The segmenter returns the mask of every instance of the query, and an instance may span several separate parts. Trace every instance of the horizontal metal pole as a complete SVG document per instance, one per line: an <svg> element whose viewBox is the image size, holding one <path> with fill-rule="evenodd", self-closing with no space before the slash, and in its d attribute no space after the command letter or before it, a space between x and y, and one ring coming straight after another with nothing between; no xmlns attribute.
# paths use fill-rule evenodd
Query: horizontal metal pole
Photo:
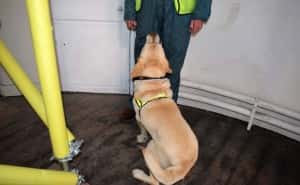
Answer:
<svg viewBox="0 0 300 185"><path fill-rule="evenodd" d="M219 88L210 86L209 85L201 84L186 80L182 80L181 85L188 88L194 88L200 90L201 90L212 93L214 94L223 96L238 100L242 100L244 102L252 104L255 104L256 98L236 93ZM259 99L259 103L258 107L260 107L265 108L278 113L300 120L300 113L281 107L280 107L277 105L272 104Z"/></svg>
<svg viewBox="0 0 300 185"><path fill-rule="evenodd" d="M204 97L200 95L198 95L187 93L181 92L179 94L181 98L194 101L203 103L221 108L225 110L229 110L236 113L246 116L250 118L251 114L251 110L249 110L246 108L241 107L237 105L232 104L223 102L218 100L212 99L208 97ZM272 117L267 115L260 114L258 111L257 113L253 115L253 121L258 120L272 125L296 134L300 134L300 126L289 124L289 122L284 120L283 121Z"/></svg>
<svg viewBox="0 0 300 185"><path fill-rule="evenodd" d="M0 185L25 185L23 184L32 185L76 185L78 181L78 177L76 173L60 171L49 170L35 169L33 168L19 167L7 165L0 165Z"/></svg>

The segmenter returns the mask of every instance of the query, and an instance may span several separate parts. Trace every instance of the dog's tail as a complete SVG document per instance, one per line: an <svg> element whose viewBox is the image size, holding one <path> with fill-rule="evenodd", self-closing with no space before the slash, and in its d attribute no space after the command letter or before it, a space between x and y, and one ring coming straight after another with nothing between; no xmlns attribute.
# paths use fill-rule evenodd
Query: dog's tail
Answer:
<svg viewBox="0 0 300 185"><path fill-rule="evenodd" d="M153 33L149 33L147 36L147 40L146 38L147 42L148 43L160 43L160 39L158 34L154 32L151 32Z"/></svg>
<svg viewBox="0 0 300 185"><path fill-rule="evenodd" d="M171 166L165 169L162 169L159 162L153 155L150 150L144 149L143 152L144 158L148 167L155 178L160 182L166 185L170 185L175 183L184 178L190 169L191 168L185 165L189 165L189 164L173 166Z"/></svg>

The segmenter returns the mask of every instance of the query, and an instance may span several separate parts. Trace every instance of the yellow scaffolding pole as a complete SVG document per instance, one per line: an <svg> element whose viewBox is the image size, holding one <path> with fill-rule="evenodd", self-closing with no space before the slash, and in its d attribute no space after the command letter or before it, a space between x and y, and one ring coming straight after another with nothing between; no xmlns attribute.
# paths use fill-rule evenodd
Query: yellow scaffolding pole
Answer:
<svg viewBox="0 0 300 185"><path fill-rule="evenodd" d="M0 63L8 74L17 87L24 96L31 106L35 111L41 119L46 126L48 127L47 117L45 111L45 109L42 96L40 92L35 86L28 76L18 63L15 58L9 51L2 40L0 38ZM68 139L69 143L75 139L73 134L68 130L67 133L68 135Z"/></svg>
<svg viewBox="0 0 300 185"><path fill-rule="evenodd" d="M33 44L42 93L36 88L30 79L18 64L16 60L6 47L3 41L0 39L0 63L7 72L33 108L49 128L50 137L54 155L63 165L65 170L68 170L67 161L77 152L76 148L79 147L78 143L74 142L72 147L74 151L69 151L69 144L75 138L66 127L63 107L59 80L57 68L55 49L54 46L50 12L48 0L26 0L27 9L31 28ZM22 184L33 185L51 185L55 184L64 185L70 185L81 184L84 180L82 176L74 172L66 172L50 170L46 170L6 165L0 165L0 185L18 185Z"/></svg>
<svg viewBox="0 0 300 185"><path fill-rule="evenodd" d="M67 172L51 170L45 170L30 168L22 167L18 167L6 165L0 165L0 185L54 185L76 185L78 181L78 178L77 174L71 172Z"/></svg>
<svg viewBox="0 0 300 185"><path fill-rule="evenodd" d="M67 135L64 113L62 102L61 92L58 72L57 67L55 48L54 46L53 31L51 20L49 4L49 0L26 0L27 11L28 13L32 36L33 44L39 77L45 106L45 109L49 126L50 137L54 155L56 158L61 160L67 157L69 153L69 149Z"/></svg>

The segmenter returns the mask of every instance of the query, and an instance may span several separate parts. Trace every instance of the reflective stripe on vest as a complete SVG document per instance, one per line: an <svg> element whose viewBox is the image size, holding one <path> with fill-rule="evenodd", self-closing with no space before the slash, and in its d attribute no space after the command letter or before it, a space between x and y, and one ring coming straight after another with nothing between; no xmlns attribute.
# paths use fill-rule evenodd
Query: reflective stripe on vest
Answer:
<svg viewBox="0 0 300 185"><path fill-rule="evenodd" d="M176 8L176 12L181 15L193 13L194 9L196 5L196 0L174 0L175 8Z"/></svg>
<svg viewBox="0 0 300 185"><path fill-rule="evenodd" d="M194 9L196 5L196 0L174 0L174 2L175 8L177 13L181 15L193 13ZM142 0L136 0L136 11L139 11L141 9L142 5Z"/></svg>
<svg viewBox="0 0 300 185"><path fill-rule="evenodd" d="M138 11L141 9L142 4L142 0L136 0L135 8L137 12Z"/></svg>

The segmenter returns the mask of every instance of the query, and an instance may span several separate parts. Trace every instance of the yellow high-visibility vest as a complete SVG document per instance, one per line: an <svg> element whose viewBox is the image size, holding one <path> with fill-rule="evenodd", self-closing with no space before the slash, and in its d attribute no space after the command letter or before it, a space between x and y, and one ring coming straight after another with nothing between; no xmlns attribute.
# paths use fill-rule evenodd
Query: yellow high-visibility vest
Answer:
<svg viewBox="0 0 300 185"><path fill-rule="evenodd" d="M142 4L142 0L136 0L136 5L135 3L136 6L135 8L137 12L138 11L141 9Z"/></svg>
<svg viewBox="0 0 300 185"><path fill-rule="evenodd" d="M196 0L174 0L174 2L175 8L177 13L181 15L193 13L194 9L196 5ZM142 5L142 0L136 0L136 11L139 11L141 9Z"/></svg>

